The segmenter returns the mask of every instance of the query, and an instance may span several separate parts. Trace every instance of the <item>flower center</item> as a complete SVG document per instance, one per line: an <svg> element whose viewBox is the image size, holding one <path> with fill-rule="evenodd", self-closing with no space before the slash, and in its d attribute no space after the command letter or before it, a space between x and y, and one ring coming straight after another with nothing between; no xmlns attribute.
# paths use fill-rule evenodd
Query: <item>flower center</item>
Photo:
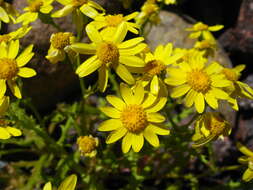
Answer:
<svg viewBox="0 0 253 190"><path fill-rule="evenodd" d="M166 69L166 67L161 61L157 60L151 60L153 61L149 61L144 68L144 72L151 76L162 74L160 73Z"/></svg>
<svg viewBox="0 0 253 190"><path fill-rule="evenodd" d="M194 27L196 31L201 31L208 30L208 25L201 23L199 23L194 26Z"/></svg>
<svg viewBox="0 0 253 190"><path fill-rule="evenodd" d="M4 42L8 42L9 41L11 37L7 34L3 35L0 35L0 43Z"/></svg>
<svg viewBox="0 0 253 190"><path fill-rule="evenodd" d="M40 0L34 0L36 1L32 1L29 5L29 10L32 12L39 12L40 9L43 4L44 3Z"/></svg>
<svg viewBox="0 0 253 190"><path fill-rule="evenodd" d="M226 128L226 124L222 118L216 115L214 115L210 117L209 120L206 121L208 122L206 126L208 126L211 133L216 135L218 136L222 134Z"/></svg>
<svg viewBox="0 0 253 190"><path fill-rule="evenodd" d="M205 93L210 89L211 83L210 79L206 72L205 72L201 70L193 70L193 71L188 73L187 77L187 81L188 83L192 88L193 89L198 92Z"/></svg>
<svg viewBox="0 0 253 190"><path fill-rule="evenodd" d="M88 2L88 0L72 0L72 5L76 7L82 6L83 4L87 4Z"/></svg>
<svg viewBox="0 0 253 190"><path fill-rule="evenodd" d="M105 17L105 19L108 25L112 27L115 27L119 25L123 20L123 15L121 14L117 14L119 15L109 15Z"/></svg>
<svg viewBox="0 0 253 190"><path fill-rule="evenodd" d="M96 142L94 138L87 136L81 136L77 139L77 143L79 147L79 149L83 154L90 153L96 149Z"/></svg>
<svg viewBox="0 0 253 190"><path fill-rule="evenodd" d="M143 131L147 126L148 124L147 117L146 113L142 107L138 105L129 105L122 111L120 119L123 124L123 126L130 132L135 133L139 133Z"/></svg>
<svg viewBox="0 0 253 190"><path fill-rule="evenodd" d="M0 79L8 80L13 78L17 75L18 71L18 67L16 61L13 59L5 58L1 58L0 61Z"/></svg>
<svg viewBox="0 0 253 190"><path fill-rule="evenodd" d="M70 45L70 37L73 35L70 33L66 33L61 32L53 34L51 40L50 40L53 47L57 49L63 49L67 46Z"/></svg>
<svg viewBox="0 0 253 190"><path fill-rule="evenodd" d="M112 63L117 63L119 59L119 51L116 45L110 42L103 42L98 46L96 54L97 55L99 60L104 64L106 64L110 65Z"/></svg>
<svg viewBox="0 0 253 190"><path fill-rule="evenodd" d="M228 80L233 81L237 81L239 77L232 69L224 68L222 71L222 72Z"/></svg>
<svg viewBox="0 0 253 190"><path fill-rule="evenodd" d="M150 15L156 12L159 8L155 3L149 3L145 4L142 8L142 12L146 13L146 15Z"/></svg>

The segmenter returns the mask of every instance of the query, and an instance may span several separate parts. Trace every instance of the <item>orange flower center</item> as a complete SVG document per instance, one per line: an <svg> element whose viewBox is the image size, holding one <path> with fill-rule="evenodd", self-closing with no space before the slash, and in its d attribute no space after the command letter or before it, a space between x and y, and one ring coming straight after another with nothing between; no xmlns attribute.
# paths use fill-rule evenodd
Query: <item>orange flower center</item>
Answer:
<svg viewBox="0 0 253 190"><path fill-rule="evenodd" d="M6 58L1 58L0 61L0 79L8 80L13 78L17 75L18 71L18 67L16 61L14 59Z"/></svg>
<svg viewBox="0 0 253 190"><path fill-rule="evenodd" d="M96 142L94 138L93 137L85 136L81 136L77 139L77 143L79 147L79 149L83 154L90 153L96 149Z"/></svg>
<svg viewBox="0 0 253 190"><path fill-rule="evenodd" d="M139 105L129 105L122 111L120 119L123 124L123 125L129 132L136 133L136 134L141 132L147 127L148 123L147 119L147 115L143 108Z"/></svg>
<svg viewBox="0 0 253 190"><path fill-rule="evenodd" d="M160 73L166 69L166 67L161 61L157 60L151 60L153 61L149 61L146 65L144 69L144 72L151 76L157 75L162 74Z"/></svg>
<svg viewBox="0 0 253 190"><path fill-rule="evenodd" d="M232 69L226 68L225 67L222 71L222 72L228 80L233 81L237 81L239 77L236 73L236 71L235 73Z"/></svg>
<svg viewBox="0 0 253 190"><path fill-rule="evenodd" d="M201 70L193 70L193 71L188 73L187 77L187 81L189 85L190 85L192 89L198 92L205 93L210 89L211 83L210 77L207 74L207 73Z"/></svg>
<svg viewBox="0 0 253 190"><path fill-rule="evenodd" d="M105 19L108 25L112 27L115 27L119 25L123 20L124 19L122 14L117 14L119 15L109 15L105 17Z"/></svg>
<svg viewBox="0 0 253 190"><path fill-rule="evenodd" d="M66 33L61 32L53 34L51 40L50 40L53 47L57 49L63 49L67 46L70 45L70 37L73 35L70 33Z"/></svg>
<svg viewBox="0 0 253 190"><path fill-rule="evenodd" d="M9 41L11 37L7 34L3 35L0 35L0 43L4 42L8 42Z"/></svg>
<svg viewBox="0 0 253 190"><path fill-rule="evenodd" d="M29 5L29 10L32 12L39 12L42 5L43 5L43 1L39 0L34 0L36 1L32 1Z"/></svg>
<svg viewBox="0 0 253 190"><path fill-rule="evenodd" d="M119 60L119 51L116 45L110 42L102 42L97 48L97 50L96 55L97 55L99 60L104 64L108 65L108 66L113 63L117 63Z"/></svg>
<svg viewBox="0 0 253 190"><path fill-rule="evenodd" d="M87 4L88 2L88 0L72 0L72 5L74 5L76 7L82 6L83 4Z"/></svg>

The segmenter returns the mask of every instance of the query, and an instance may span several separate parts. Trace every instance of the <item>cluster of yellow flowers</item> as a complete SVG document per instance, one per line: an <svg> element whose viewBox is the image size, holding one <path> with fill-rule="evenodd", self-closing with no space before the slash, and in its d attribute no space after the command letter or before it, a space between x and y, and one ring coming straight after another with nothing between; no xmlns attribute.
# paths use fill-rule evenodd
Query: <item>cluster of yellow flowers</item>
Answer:
<svg viewBox="0 0 253 190"><path fill-rule="evenodd" d="M160 45L152 52L144 41L144 37L126 38L128 31L138 36L140 27L147 18L157 20L159 8L154 0L149 0L144 4L140 13L136 12L125 16L121 14L111 15L107 14L101 6L90 0L55 0L65 7L52 13L54 0L28 0L28 6L24 9L24 13L19 15L14 11L10 11L5 1L0 1L0 20L7 23L11 20L15 23L22 23L22 27L16 31L0 36L0 116L3 117L9 103L9 97L6 97L7 83L14 96L21 98L21 92L16 82L17 77L23 77L27 78L35 76L36 72L32 69L24 66L30 61L34 54L32 50L34 45L27 46L19 56L19 39L26 35L32 27L28 25L44 14L49 15L53 18L57 18L72 14L78 30L84 32L83 24L83 15L88 16L92 21L86 25L85 30L91 42L86 44L81 42L80 36L75 37L71 32L61 32L53 34L50 39L51 46L46 57L51 63L57 63L69 58L73 63L80 54L90 55L90 57L82 62L75 71L80 78L85 77L98 70L98 88L101 92L105 92L108 86L108 79L112 70L125 82L120 84L120 97L109 95L105 98L112 106L101 107L100 110L111 119L101 122L98 131L111 131L106 140L108 144L113 143L122 138L122 152L127 153L131 148L138 153L143 147L145 138L153 147L159 147L158 135L169 135L171 131L162 124L167 120L159 111L163 109L169 97L182 100L187 108L194 107L199 115L195 123L195 135L193 136L194 146L197 147L219 137L227 136L231 130L229 123L217 112L212 112L208 110L217 110L221 101L227 101L233 109L238 110L237 98L248 98L253 99L253 90L246 84L239 81L240 73L246 67L240 64L234 68L227 68L215 61L210 62L208 58L212 56L217 48L217 43L211 32L222 29L222 25L209 26L200 22L185 30L191 32L189 37L197 40L192 49L173 48L171 43ZM91 136L78 137L77 143L82 155L95 156L98 139ZM17 129L7 126L5 121L0 123L0 138L5 139L11 136L18 136L22 133ZM166 0L165 4L173 4L176 2ZM49 185L44 189L51 189Z"/></svg>

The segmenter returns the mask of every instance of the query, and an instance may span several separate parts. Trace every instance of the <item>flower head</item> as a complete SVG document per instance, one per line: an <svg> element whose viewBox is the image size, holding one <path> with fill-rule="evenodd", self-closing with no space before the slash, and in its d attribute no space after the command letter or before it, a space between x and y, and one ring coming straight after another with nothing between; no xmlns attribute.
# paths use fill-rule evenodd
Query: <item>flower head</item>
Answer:
<svg viewBox="0 0 253 190"><path fill-rule="evenodd" d="M169 130L162 127L160 124L165 121L165 117L158 113L156 113L164 107L166 101L160 101L159 98L155 97L151 94L145 94L143 87L139 82L132 90L124 84L120 84L120 90L123 100L115 96L110 95L106 97L107 101L115 107L101 107L100 109L103 113L112 118L108 120L101 123L98 129L100 131L112 131L108 137L106 141L107 144L113 143L122 138L123 136L122 145L122 151L125 153L130 150L131 146L135 152L139 152L143 146L144 142L144 138L152 145L155 147L159 147L159 140L156 134L163 135L169 135Z"/></svg>
<svg viewBox="0 0 253 190"><path fill-rule="evenodd" d="M77 176L74 174L73 174L69 176L65 179L64 180L60 185L58 188L58 190L75 190L76 185L77 181ZM43 190L52 190L52 186L51 182L49 182L45 184L43 188Z"/></svg>
<svg viewBox="0 0 253 190"><path fill-rule="evenodd" d="M218 99L228 99L228 94L221 88L232 84L226 79L224 75L219 73L222 68L217 62L213 62L213 63L206 66L204 61L200 59L190 63L184 62L178 64L178 68L169 68L167 69L169 77L165 79L165 83L172 86L177 86L172 89L171 97L177 98L185 95L185 104L188 108L194 104L197 112L202 113L205 108L205 102L214 109L218 109Z"/></svg>
<svg viewBox="0 0 253 190"><path fill-rule="evenodd" d="M36 73L33 69L26 67L22 67L27 64L33 56L34 54L32 51L33 46L31 45L29 46L17 57L19 50L19 40L15 40L17 41L11 41L8 45L5 43L1 43L0 46L0 97L3 97L6 91L6 81L12 92L17 98L21 98L21 93L15 81L18 76L21 77L28 78L32 77L36 75Z"/></svg>
<svg viewBox="0 0 253 190"><path fill-rule="evenodd" d="M107 86L108 76L108 72L112 67L115 71L121 78L123 80L129 84L134 84L135 81L128 69L128 66L133 67L142 67L145 65L144 61L140 58L135 55L139 53L146 47L147 44L141 43L145 38L140 37L128 40L123 42L124 39L127 33L127 25L123 22L118 28L113 38L109 39L104 39L104 36L99 33L97 29L93 25L89 25L85 28L88 35L92 42L91 44L79 43L75 43L70 46L75 52L83 54L95 54L84 62L77 68L76 72L80 77L84 77L98 70L99 74L99 87L100 91L104 92Z"/></svg>
<svg viewBox="0 0 253 190"><path fill-rule="evenodd" d="M56 0L60 3L65 6L63 8L57 11L52 14L52 17L57 17L55 18L67 16L69 14L73 12L78 11L80 10L83 14L91 18L95 18L99 13L98 11L100 11L104 12L105 10L98 4L90 0Z"/></svg>
<svg viewBox="0 0 253 190"><path fill-rule="evenodd" d="M18 14L18 13L11 4L4 1L0 1L0 23L1 25L1 21L5 23L9 23L11 21L14 23L16 23L16 19L15 18Z"/></svg>
<svg viewBox="0 0 253 190"><path fill-rule="evenodd" d="M195 133L192 139L195 141L195 144L193 144L194 147L198 147L218 138L218 137L222 138L229 135L231 131L231 125L224 119L220 113L216 112L208 112L203 114L196 120L194 128L195 128Z"/></svg>
<svg viewBox="0 0 253 190"><path fill-rule="evenodd" d="M0 35L0 43L4 42L7 43L13 40L15 40L19 39L23 37L30 31L32 27L24 26L20 28L15 31L11 32L7 34L4 34Z"/></svg>
<svg viewBox="0 0 253 190"><path fill-rule="evenodd" d="M78 137L77 142L79 149L80 153L81 151L82 156L94 157L97 153L96 147L97 147L99 143L98 138L95 138L90 135L88 136L82 136Z"/></svg>
<svg viewBox="0 0 253 190"><path fill-rule="evenodd" d="M249 182L250 181L253 179L253 152L251 150L244 146L240 143L238 142L236 145L240 152L241 152L246 156L242 156L238 159L238 163L239 162L244 165L247 165L248 167L245 171L242 177L243 181Z"/></svg>
<svg viewBox="0 0 253 190"><path fill-rule="evenodd" d="M205 36L210 35L210 32L213 32L221 30L224 26L222 25L209 26L201 22L198 22L191 27L186 29L187 31L191 31L192 32L189 36L189 38L195 39L201 37Z"/></svg>
<svg viewBox="0 0 253 190"><path fill-rule="evenodd" d="M51 43L50 47L48 51L48 55L45 57L52 63L56 63L64 60L66 56L66 51L67 53L72 50L70 50L69 46L75 42L75 38L72 33L66 32L58 32L60 33L55 33L51 35L50 41Z"/></svg>
<svg viewBox="0 0 253 190"><path fill-rule="evenodd" d="M19 23L22 22L24 26L30 23L35 21L38 18L39 14L39 13L46 14L50 13L53 9L53 6L50 4L52 4L54 0L27 0L28 2L28 6L24 8L25 13L24 13L17 18L17 22Z"/></svg>
<svg viewBox="0 0 253 190"><path fill-rule="evenodd" d="M127 30L135 34L139 34L138 33L139 26L135 23L131 22L128 21L134 19L138 14L138 12L135 12L129 15L125 16L121 15L123 14L109 15L101 15L101 14L95 17L94 20L89 24L93 24L98 30L102 29L102 33L105 34L107 34L109 36L113 36L117 28L122 22L126 23L127 27Z"/></svg>

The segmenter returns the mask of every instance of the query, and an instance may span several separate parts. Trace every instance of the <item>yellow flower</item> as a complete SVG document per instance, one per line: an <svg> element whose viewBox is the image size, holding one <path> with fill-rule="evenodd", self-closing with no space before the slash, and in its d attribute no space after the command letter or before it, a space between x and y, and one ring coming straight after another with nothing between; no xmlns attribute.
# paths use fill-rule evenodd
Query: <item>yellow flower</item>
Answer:
<svg viewBox="0 0 253 190"><path fill-rule="evenodd" d="M36 73L33 69L26 67L22 67L27 64L33 56L34 55L33 51L32 53L33 45L28 46L21 54L17 57L19 50L19 40L15 40L17 41L11 41L8 45L5 43L1 43L0 46L0 97L3 97L6 91L6 81L12 92L17 98L21 98L21 93L15 81L18 76L21 77L28 78L32 77L36 75Z"/></svg>
<svg viewBox="0 0 253 190"><path fill-rule="evenodd" d="M4 42L7 43L13 40L15 40L19 39L23 37L30 31L32 27L24 26L15 31L11 32L7 34L0 35L0 43Z"/></svg>
<svg viewBox="0 0 253 190"><path fill-rule="evenodd" d="M39 14L39 13L48 14L52 11L53 7L52 5L51 5L54 0L27 0L28 2L28 7L25 7L24 9L25 13L24 13L17 18L17 22L19 23L22 22L24 26L30 23L35 21L38 18Z"/></svg>
<svg viewBox="0 0 253 190"><path fill-rule="evenodd" d="M217 49L217 43L215 39L211 33L204 33L204 35L202 36L204 36L203 40L199 41L198 41L194 44L194 48L199 50L201 51L205 51L205 55L207 58L210 54L210 56L214 56L214 54Z"/></svg>
<svg viewBox="0 0 253 190"><path fill-rule="evenodd" d="M9 105L9 97L3 96L5 97L0 98L0 139L8 139L12 137L10 136L21 136L22 134L22 132L18 129L15 128L8 125L8 122L3 119L3 117L2 117L7 110Z"/></svg>
<svg viewBox="0 0 253 190"><path fill-rule="evenodd" d="M69 176L65 179L64 180L60 185L58 188L58 190L75 190L76 185L77 181L77 176L74 174L73 174ZM43 188L43 190L52 190L52 186L51 182L49 182L45 184Z"/></svg>
<svg viewBox="0 0 253 190"><path fill-rule="evenodd" d="M105 10L98 4L90 0L56 0L60 3L65 6L63 8L57 11L52 14L52 17L63 17L73 12L74 11L79 10L85 15L91 18L93 18L97 16L99 14L97 10L104 12Z"/></svg>
<svg viewBox="0 0 253 190"><path fill-rule="evenodd" d="M87 25L86 30L87 34L92 42L91 44L81 43L75 43L70 46L75 52L83 54L96 54L85 61L77 68L76 72L80 77L84 77L92 73L98 69L99 75L98 83L100 91L104 92L107 86L108 78L108 72L112 67L115 71L121 78L123 80L129 84L134 84L135 80L129 71L127 66L136 67L143 67L145 64L143 60L135 55L141 52L147 45L141 42L145 39L140 37L128 40L123 42L124 39L127 33L127 25L123 22L118 28L113 37L109 40L104 38L93 25Z"/></svg>
<svg viewBox="0 0 253 190"><path fill-rule="evenodd" d="M224 26L222 25L209 26L201 22L197 22L197 23L193 25L193 27L188 28L185 30L193 32L189 35L189 38L195 39L201 37L203 37L205 35L210 35L210 32L213 32L221 30Z"/></svg>
<svg viewBox="0 0 253 190"><path fill-rule="evenodd" d="M9 23L11 20L14 24L16 21L15 17L19 14L18 13L11 4L8 3L3 1L0 1L0 29L1 27L1 21L5 23Z"/></svg>
<svg viewBox="0 0 253 190"><path fill-rule="evenodd" d="M75 42L75 38L72 33L66 32L60 32L51 35L50 42L51 43L50 47L48 51L48 55L45 57L52 63L56 63L64 60L66 56L66 51L67 53L70 51L69 46Z"/></svg>
<svg viewBox="0 0 253 190"><path fill-rule="evenodd" d="M253 89L248 85L247 84L240 81L239 82L239 78L241 75L241 71L243 71L245 67L245 65L239 65L233 68L223 68L223 70L221 71L225 76L227 80L231 81L232 84L230 86L226 87L226 91L230 94L230 99L229 97L228 102L232 104L232 108L236 110L238 110L238 104L236 98L244 98L253 99Z"/></svg>
<svg viewBox="0 0 253 190"><path fill-rule="evenodd" d="M150 91L155 95L157 95L160 89L160 86L164 86L163 82L161 78L164 76L168 65L175 63L184 55L180 53L174 54L173 49L173 45L169 42L166 46L160 45L155 49L154 54L150 52L145 55L145 61L146 65L143 69L143 77L140 79L143 81L143 85L146 86L150 83Z"/></svg>
<svg viewBox="0 0 253 190"><path fill-rule="evenodd" d="M103 16L105 15L99 15L94 18L94 22L93 20L90 24L93 24L98 30L103 29L102 32L102 33L106 34L109 33L112 37L115 32L117 28L122 22L126 23L127 27L127 30L135 34L139 34L138 33L139 26L135 23L129 22L129 20L131 20L135 18L138 14L138 12L135 12L129 15L125 16L124 16L121 14L113 15L109 15Z"/></svg>
<svg viewBox="0 0 253 190"><path fill-rule="evenodd" d="M177 3L177 0L158 0L158 2L163 2L167 5L173 5Z"/></svg>
<svg viewBox="0 0 253 190"><path fill-rule="evenodd" d="M158 5L156 4L155 0L149 0L145 2L141 8L141 11L139 15L135 18L137 24L141 26L142 25L147 21L145 20L149 20L154 23L159 23L160 19L158 15L160 9Z"/></svg>
<svg viewBox="0 0 253 190"><path fill-rule="evenodd" d="M241 156L238 160L238 162L244 165L248 165L248 167L244 173L242 177L243 181L249 182L250 181L253 179L253 152L249 149L241 144L241 143L238 142L236 145L240 152L241 152L246 156Z"/></svg>
<svg viewBox="0 0 253 190"><path fill-rule="evenodd" d="M158 113L157 112L163 108L166 102L161 102L151 94L145 94L143 87L139 82L134 89L130 89L127 85L123 84L120 85L120 91L122 99L115 96L110 95L106 97L107 101L115 107L101 107L100 109L103 113L112 118L101 123L98 129L100 131L112 131L107 138L106 143L110 144L115 142L123 137L122 144L122 150L125 154L130 150L131 146L135 152L139 152L143 146L144 142L144 138L152 145L155 147L159 147L159 140L157 135L169 135L169 130L162 127L161 123L165 121L165 117Z"/></svg>
<svg viewBox="0 0 253 190"><path fill-rule="evenodd" d="M172 89L171 98L177 98L185 95L185 105L190 108L194 103L196 109L198 113L202 113L205 108L205 100L208 105L214 109L218 109L218 99L228 99L228 94L222 90L222 87L226 87L232 84L227 80L226 80L224 75L219 73L222 68L218 63L214 62L206 67L205 62L198 60L200 61L195 61L190 63L184 62L178 64L178 68L168 68L168 73L169 77L165 79L165 83L172 86L177 86Z"/></svg>
<svg viewBox="0 0 253 190"><path fill-rule="evenodd" d="M98 146L99 142L98 138L94 138L94 137L90 135L88 136L82 136L78 137L77 142L79 148L79 152L80 151L82 156L85 156L92 157L96 156L97 152L96 147Z"/></svg>
<svg viewBox="0 0 253 190"><path fill-rule="evenodd" d="M192 139L195 141L195 144L193 144L193 147L198 147L203 145L211 141L212 140L216 140L218 137L223 138L229 135L231 131L231 125L222 117L220 113L216 112L207 112L209 113L205 113L198 118L195 123L195 133Z"/></svg>
<svg viewBox="0 0 253 190"><path fill-rule="evenodd" d="M203 51L199 51L198 49L190 48L192 49L176 48L174 51L175 54L183 54L181 58L181 59L178 60L178 64L179 63L183 61L188 62L192 62L197 61L206 62L207 60L206 56L205 58L205 52Z"/></svg>

